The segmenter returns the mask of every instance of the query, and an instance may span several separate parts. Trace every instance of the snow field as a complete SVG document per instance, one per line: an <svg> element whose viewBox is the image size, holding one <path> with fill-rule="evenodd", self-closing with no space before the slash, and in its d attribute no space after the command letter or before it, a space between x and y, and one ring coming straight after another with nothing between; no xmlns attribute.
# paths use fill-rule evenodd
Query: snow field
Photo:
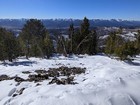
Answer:
<svg viewBox="0 0 140 105"><path fill-rule="evenodd" d="M50 80L46 80L38 83L42 85L37 85L37 83L31 82L22 82L21 84L17 84L14 80L10 80L0 81L0 105L140 105L140 64L140 58L138 57L135 59L134 64L130 64L112 59L105 56L98 55L94 56L88 56L86 55L79 58L75 56L72 58L59 57L55 57L51 59L30 58L29 60L23 58L19 58L15 63L9 63L5 65L0 64L0 75L5 74L12 77L16 75L23 78L27 78L29 74L23 74L22 71L30 71L33 75L35 70L42 69L47 70L50 68L56 68L61 66L86 68L86 73L84 74L76 75L75 80L78 84L72 85L58 85L54 84L48 85L49 81ZM14 97L12 95L19 92L22 88L25 88L22 94Z"/></svg>

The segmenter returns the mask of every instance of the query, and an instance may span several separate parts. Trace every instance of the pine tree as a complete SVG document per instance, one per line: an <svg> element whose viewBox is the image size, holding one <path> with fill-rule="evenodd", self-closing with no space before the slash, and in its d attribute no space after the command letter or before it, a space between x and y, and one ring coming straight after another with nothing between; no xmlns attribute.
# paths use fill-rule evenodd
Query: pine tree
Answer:
<svg viewBox="0 0 140 105"><path fill-rule="evenodd" d="M13 34L14 33L8 32L7 34L7 38L5 39L5 43L6 49L8 60L12 62L12 60L16 58L19 54L17 53L19 53L18 48L18 44L16 38Z"/></svg>
<svg viewBox="0 0 140 105"><path fill-rule="evenodd" d="M69 32L70 44L70 53L73 53L73 41L74 31L74 27L72 23L69 28Z"/></svg>
<svg viewBox="0 0 140 105"><path fill-rule="evenodd" d="M1 50L0 55L0 57L1 55L0 60L6 60L7 59L12 62L12 60L18 57L19 55L19 46L16 38L12 32L10 32L3 28L0 28L0 46Z"/></svg>
<svg viewBox="0 0 140 105"><path fill-rule="evenodd" d="M82 24L81 25L81 34L83 37L83 38L87 36L90 32L89 29L90 25L89 20L85 17Z"/></svg>
<svg viewBox="0 0 140 105"><path fill-rule="evenodd" d="M2 28L0 28L0 60L2 60L2 61L6 59L7 57L5 43L5 36L6 32L5 34L6 30Z"/></svg>
<svg viewBox="0 0 140 105"><path fill-rule="evenodd" d="M66 46L67 48L66 44L66 40L61 34L59 37L58 35L57 44L57 52L60 54L62 54L67 57L67 53L68 55L67 50Z"/></svg>
<svg viewBox="0 0 140 105"><path fill-rule="evenodd" d="M126 42L122 45L120 47L119 46L117 51L116 54L121 60L131 60L130 56L131 57L134 57L136 55L137 51L136 46L135 48L135 43L133 42L128 41Z"/></svg>
<svg viewBox="0 0 140 105"><path fill-rule="evenodd" d="M47 33L45 38L44 41L44 53L47 57L48 58L51 56L54 51L53 41L51 39L48 33Z"/></svg>
<svg viewBox="0 0 140 105"><path fill-rule="evenodd" d="M26 47L26 58L28 58L30 56L39 56L43 57L44 56L43 51L43 43L46 33L46 29L42 22L39 20L35 19L31 19L29 20L28 20L26 24L24 26L20 35L21 35L21 37Z"/></svg>
<svg viewBox="0 0 140 105"><path fill-rule="evenodd" d="M137 53L137 48L135 46L135 42L127 41L124 39L118 34L117 35L115 31L114 33L110 33L112 34L108 37L106 47L106 51L105 49L106 53L107 54L115 56L117 56L121 59L119 60L131 60L131 57L134 57Z"/></svg>
<svg viewBox="0 0 140 105"><path fill-rule="evenodd" d="M114 54L115 48L116 34L115 32L112 32L107 39L106 43L105 52L105 53L111 55L109 54Z"/></svg>
<svg viewBox="0 0 140 105"><path fill-rule="evenodd" d="M89 20L85 17L82 24L81 25L81 26L80 30L77 30L74 32L72 40L73 40L73 49L74 53L83 54L88 54L92 55L97 53L97 34L95 30L91 31L90 30L89 28L90 26Z"/></svg>
<svg viewBox="0 0 140 105"><path fill-rule="evenodd" d="M21 36L19 36L18 35L17 40L19 47L19 55L21 56L25 56L26 54L26 45Z"/></svg>
<svg viewBox="0 0 140 105"><path fill-rule="evenodd" d="M89 39L90 39L88 43L87 43L89 47L88 52L88 54L92 55L97 53L97 34L95 30L93 30L89 35Z"/></svg>
<svg viewBox="0 0 140 105"><path fill-rule="evenodd" d="M79 42L76 49L78 50L76 51L82 54L88 53L87 52L87 48L86 50L87 46L87 45L85 44L89 42L89 38L90 30L89 29L90 25L89 20L85 17L82 24L81 23L80 35L77 36L79 36L78 40L79 38Z"/></svg>
<svg viewBox="0 0 140 105"><path fill-rule="evenodd" d="M78 47L78 43L79 44L81 40L80 35L81 37L80 30L78 29L76 30L75 31L75 32L73 36L73 40L72 38L73 42L72 44L73 48L73 53L78 54L79 53L78 49L79 51Z"/></svg>
<svg viewBox="0 0 140 105"><path fill-rule="evenodd" d="M139 55L140 53L140 30L138 30L138 34L136 38L137 38L136 43L137 51Z"/></svg>
<svg viewBox="0 0 140 105"><path fill-rule="evenodd" d="M123 32L123 28L121 27L120 26L117 32L118 34L122 34Z"/></svg>

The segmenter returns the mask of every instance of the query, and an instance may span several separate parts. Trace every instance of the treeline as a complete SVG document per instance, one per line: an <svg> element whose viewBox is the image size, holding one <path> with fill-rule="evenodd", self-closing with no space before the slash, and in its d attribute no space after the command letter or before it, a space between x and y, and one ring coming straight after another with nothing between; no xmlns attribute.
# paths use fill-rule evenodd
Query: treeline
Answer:
<svg viewBox="0 0 140 105"><path fill-rule="evenodd" d="M70 36L66 37L61 34L57 35L53 40L45 27L41 21L36 19L31 19L27 21L22 30L18 36L16 36L11 32L3 28L0 28L0 60L5 61L3 60L7 60L11 61L16 58L20 56L26 56L27 60L30 57L36 57L49 58L52 54L57 53L62 54L66 56L74 54L86 54L93 55L98 53L98 46L97 48L98 41L97 34L95 30L90 30L90 27L89 20L85 17L79 29L75 29L73 24L70 25L70 26L68 31ZM106 46L104 51L102 52L108 55L110 55L119 56L121 60L124 60L129 58L130 55L132 57L140 53L140 30L136 41L132 42L124 40L120 35L122 31L121 29L116 32L111 33L106 42Z"/></svg>
<svg viewBox="0 0 140 105"><path fill-rule="evenodd" d="M58 36L57 41L57 50L56 48L57 53L64 54L66 57L68 53L69 54L87 54L92 55L97 53L97 35L95 30L91 30L89 29L90 27L89 20L85 17L82 23L80 28L79 29L75 29L73 24L70 25L69 30L69 38L64 38L64 36L60 35Z"/></svg>
<svg viewBox="0 0 140 105"><path fill-rule="evenodd" d="M17 37L11 32L10 32L3 28L0 29L0 46L1 50L0 55L0 60L7 60L11 61L16 58L20 56L26 56L27 60L30 57L49 57L54 51L53 43L51 39L50 38L49 34L44 26L41 22L40 20L32 19L30 19L24 26L21 33Z"/></svg>

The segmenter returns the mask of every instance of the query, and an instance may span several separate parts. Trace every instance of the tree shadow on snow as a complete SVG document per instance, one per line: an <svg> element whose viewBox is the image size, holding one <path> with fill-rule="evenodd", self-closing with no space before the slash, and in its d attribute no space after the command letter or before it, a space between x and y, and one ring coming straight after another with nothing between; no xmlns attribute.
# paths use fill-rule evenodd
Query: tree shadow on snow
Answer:
<svg viewBox="0 0 140 105"><path fill-rule="evenodd" d="M125 63L126 63L133 66L140 66L140 63L132 61L125 61Z"/></svg>
<svg viewBox="0 0 140 105"><path fill-rule="evenodd" d="M37 62L35 61L21 61L19 62L13 62L9 63L5 62L1 63L2 65L7 66L7 65L10 66L20 66L18 65L27 66L31 66L33 64L37 64Z"/></svg>

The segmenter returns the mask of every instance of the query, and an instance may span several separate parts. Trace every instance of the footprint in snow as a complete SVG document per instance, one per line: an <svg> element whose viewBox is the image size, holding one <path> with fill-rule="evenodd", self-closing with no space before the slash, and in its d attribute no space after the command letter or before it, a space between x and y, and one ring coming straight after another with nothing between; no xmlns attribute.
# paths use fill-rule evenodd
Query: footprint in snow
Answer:
<svg viewBox="0 0 140 105"><path fill-rule="evenodd" d="M11 96L15 93L16 89L17 88L13 88L8 94L8 96Z"/></svg>

